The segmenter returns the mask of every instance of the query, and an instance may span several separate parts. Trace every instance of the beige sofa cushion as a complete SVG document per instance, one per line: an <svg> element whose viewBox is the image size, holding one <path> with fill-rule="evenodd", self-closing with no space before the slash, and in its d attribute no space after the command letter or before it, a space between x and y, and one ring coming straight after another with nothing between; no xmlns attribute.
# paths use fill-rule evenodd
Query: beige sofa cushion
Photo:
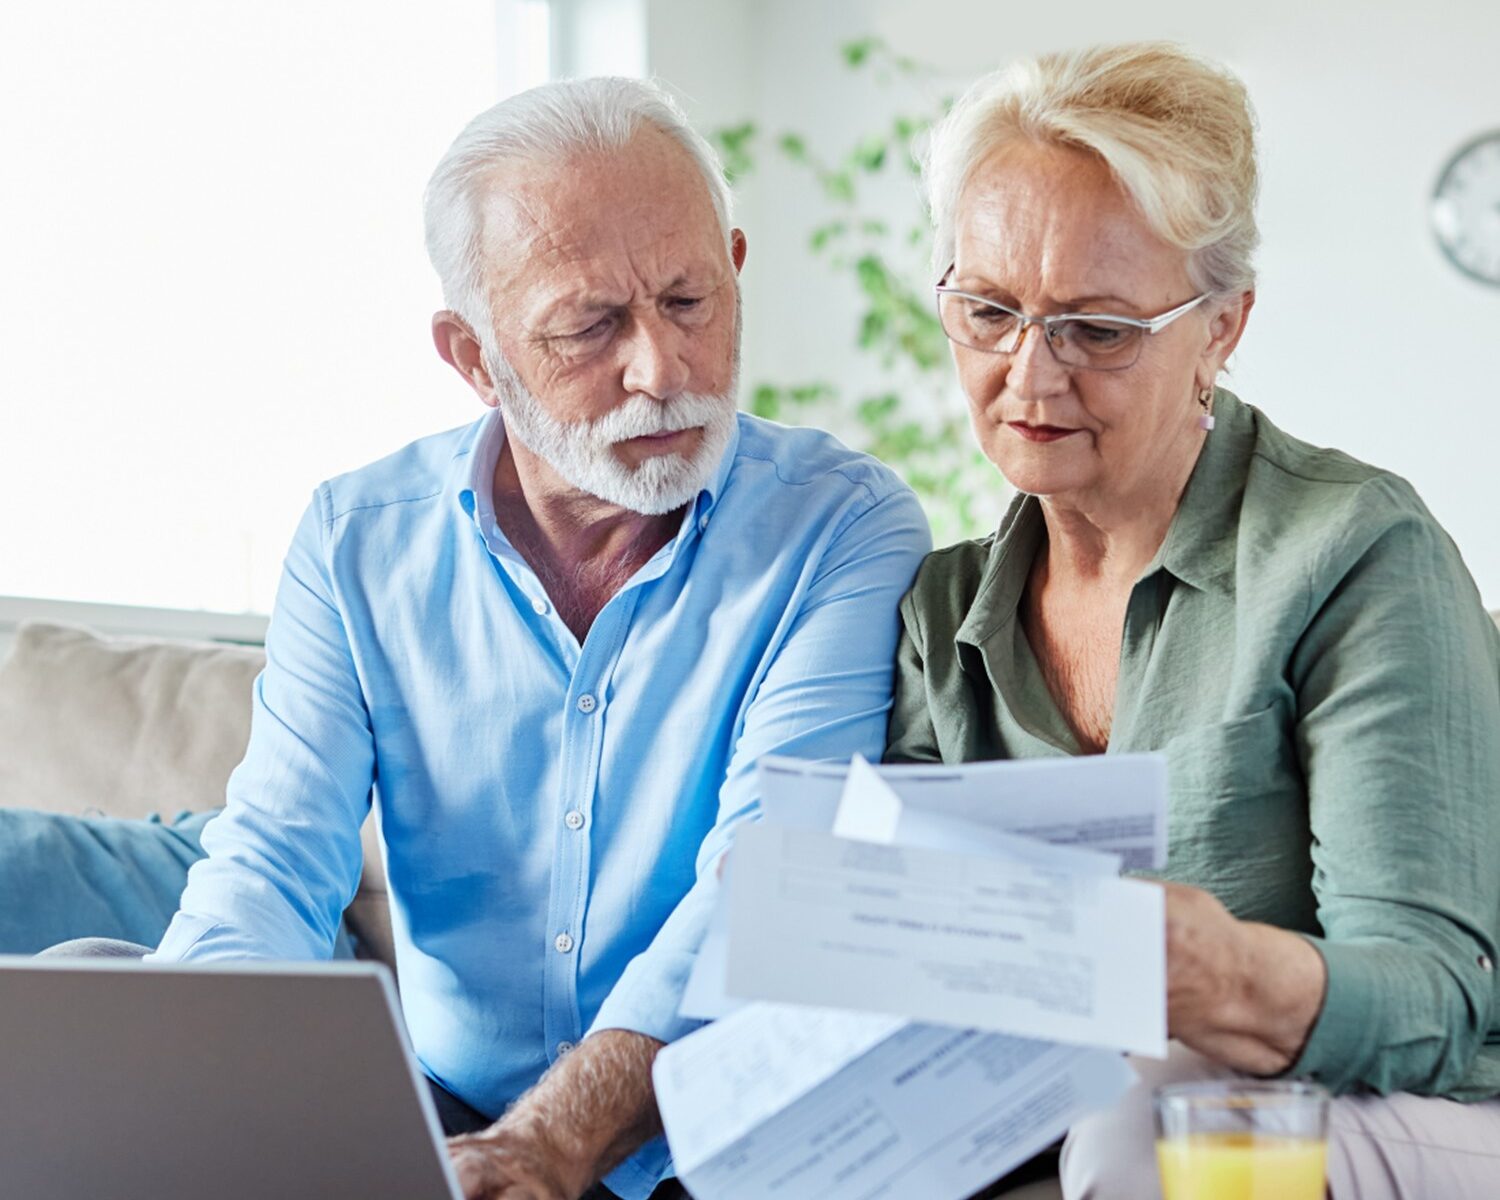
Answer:
<svg viewBox="0 0 1500 1200"><path fill-rule="evenodd" d="M139 818L156 813L168 820L182 811L202 811L223 805L228 776L244 755L249 733L253 683L265 660L260 648L176 641L101 638L86 629L37 622L23 625L0 672L0 806L33 808L63 814ZM392 961L384 876L374 821L364 825L365 868L359 894L349 914L351 924L382 961Z"/></svg>
<svg viewBox="0 0 1500 1200"><path fill-rule="evenodd" d="M9 658L0 668L0 804L71 814L139 818L158 813L166 820L183 810L198 812L223 805L226 777L242 758L249 734L251 686L265 659L259 649L205 644L102 639L83 629L36 623L21 626Z"/></svg>

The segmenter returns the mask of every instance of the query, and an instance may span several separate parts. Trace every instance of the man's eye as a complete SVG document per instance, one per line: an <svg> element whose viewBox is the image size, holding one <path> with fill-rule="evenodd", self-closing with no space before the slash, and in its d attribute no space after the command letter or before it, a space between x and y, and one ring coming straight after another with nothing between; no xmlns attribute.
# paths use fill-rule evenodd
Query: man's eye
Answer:
<svg viewBox="0 0 1500 1200"><path fill-rule="evenodd" d="M701 307L704 302L704 297L675 297L669 300L669 305L674 311L683 312L691 312Z"/></svg>
<svg viewBox="0 0 1500 1200"><path fill-rule="evenodd" d="M568 340L576 342L582 342L600 339L612 330L614 321L613 316L606 316L599 319L584 329L578 331L567 336Z"/></svg>

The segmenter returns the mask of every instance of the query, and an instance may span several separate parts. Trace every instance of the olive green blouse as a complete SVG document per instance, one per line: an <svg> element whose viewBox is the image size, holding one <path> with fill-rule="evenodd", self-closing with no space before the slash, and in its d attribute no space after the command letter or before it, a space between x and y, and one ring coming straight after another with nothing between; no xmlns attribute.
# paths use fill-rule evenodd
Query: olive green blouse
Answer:
<svg viewBox="0 0 1500 1200"><path fill-rule="evenodd" d="M1211 890L1236 916L1301 932L1323 954L1329 974L1325 1003L1292 1074L1314 1077L1334 1089L1404 1090L1470 1100L1500 1094L1500 1008L1493 964L1500 917L1500 638L1454 545L1404 480L1338 453L1298 442L1222 389L1215 403L1216 419L1162 546L1133 588L1126 613L1109 753L1165 751L1170 767L1169 858L1163 877ZM1038 500L1023 495L1011 506L995 535L931 553L905 600L887 759L949 762L1077 754L1080 748L1053 699L1018 618L1024 585L1047 534Z"/></svg>

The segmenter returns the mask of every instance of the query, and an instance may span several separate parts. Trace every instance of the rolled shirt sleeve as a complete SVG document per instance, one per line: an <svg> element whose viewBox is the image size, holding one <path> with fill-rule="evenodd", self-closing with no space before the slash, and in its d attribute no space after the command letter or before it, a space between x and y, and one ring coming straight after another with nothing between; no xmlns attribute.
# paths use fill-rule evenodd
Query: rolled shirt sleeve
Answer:
<svg viewBox="0 0 1500 1200"><path fill-rule="evenodd" d="M1337 1092L1355 1089L1462 1095L1461 1086L1491 1023L1500 881L1500 680L1497 676L1496 633L1451 542L1403 481L1384 475L1364 484L1315 578L1328 581L1325 593L1308 597L1312 616L1290 665L1300 711L1295 740L1308 786L1314 891L1322 937L1308 937L1328 966L1325 1003L1291 1074L1315 1077Z"/></svg>

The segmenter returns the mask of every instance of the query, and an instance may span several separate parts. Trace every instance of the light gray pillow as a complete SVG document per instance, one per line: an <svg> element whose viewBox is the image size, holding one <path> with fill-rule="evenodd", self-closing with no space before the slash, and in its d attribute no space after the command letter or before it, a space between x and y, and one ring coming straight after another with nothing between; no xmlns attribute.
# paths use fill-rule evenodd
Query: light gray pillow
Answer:
<svg viewBox="0 0 1500 1200"><path fill-rule="evenodd" d="M259 648L193 643L100 638L85 629L30 622L19 629L10 656L0 668L0 805L79 815L138 818L156 814L168 819L181 811L200 812L223 805L226 779L243 756L249 733L252 684L265 659Z"/></svg>

